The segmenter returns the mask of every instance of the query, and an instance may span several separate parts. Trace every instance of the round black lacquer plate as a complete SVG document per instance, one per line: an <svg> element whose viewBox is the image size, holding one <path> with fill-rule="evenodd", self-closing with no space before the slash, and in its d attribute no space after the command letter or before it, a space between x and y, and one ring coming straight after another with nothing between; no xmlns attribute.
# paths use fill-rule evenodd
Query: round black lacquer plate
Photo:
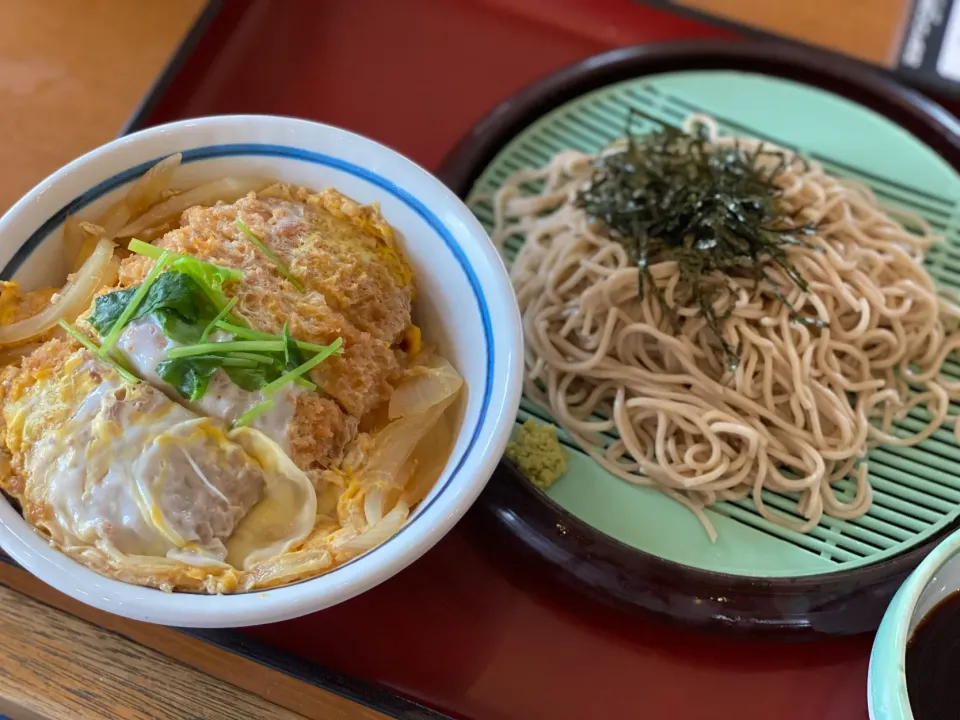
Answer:
<svg viewBox="0 0 960 720"><path fill-rule="evenodd" d="M750 511L751 502L723 504L710 511L720 538L711 544L696 519L657 491L629 486L608 475L572 444L569 473L545 494L532 486L504 461L479 501L489 520L561 581L609 604L661 614L689 624L756 633L835 635L874 631L894 591L932 546L959 524L960 464L943 463L926 447L871 453L870 464L877 500L864 521L826 520L807 536L781 530ZM793 148L824 164L829 171L868 184L883 202L920 213L945 234L948 243L958 242L950 223L960 196L960 143L955 119L934 103L861 65L808 51L758 43L697 42L627 48L591 58L544 79L507 100L480 122L444 161L439 176L462 197L493 190L516 168L544 163L561 148L595 151L623 131L625 114L634 107L674 125L696 110L712 114L725 132L751 135ZM550 417L526 402L518 419ZM479 218L490 226L490 205L473 204ZM952 442L952 432L943 430L936 441ZM930 272L942 282L935 261Z"/></svg>

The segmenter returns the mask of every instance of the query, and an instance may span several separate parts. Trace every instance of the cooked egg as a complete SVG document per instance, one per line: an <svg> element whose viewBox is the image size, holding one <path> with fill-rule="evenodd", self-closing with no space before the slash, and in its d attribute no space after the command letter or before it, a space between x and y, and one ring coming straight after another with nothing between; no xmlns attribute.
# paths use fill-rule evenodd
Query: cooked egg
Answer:
<svg viewBox="0 0 960 720"><path fill-rule="evenodd" d="M230 423L236 420L246 412L266 399L262 392L247 391L234 384L222 370L218 370L211 379L204 395L196 401L187 401L157 374L156 367L168 358L168 351L180 344L166 337L154 317L150 316L130 324L120 335L117 345L139 376L162 390L172 399L185 404L196 412ZM268 409L255 417L249 425L261 431L277 443L285 453L290 453L292 426L299 396L303 394L303 389L294 384L289 384L273 394ZM231 335L219 331L210 335L210 343L233 339Z"/></svg>
<svg viewBox="0 0 960 720"><path fill-rule="evenodd" d="M30 292L24 291L16 281L1 281L0 286L0 325L9 325L32 316L44 309L49 304L51 297L57 293L56 288L43 288Z"/></svg>
<svg viewBox="0 0 960 720"><path fill-rule="evenodd" d="M19 496L25 515L60 547L74 550L97 549L112 559L118 570L130 571L137 563L149 573L149 558L164 558L207 568L218 564L243 569L289 549L308 535L314 525L316 498L312 484L273 441L250 427L229 433L220 421L198 415L174 402L147 383L127 384L114 369L89 352L55 341L31 358L32 365L6 385L7 401L4 406L5 443L12 456L10 465L25 481Z"/></svg>

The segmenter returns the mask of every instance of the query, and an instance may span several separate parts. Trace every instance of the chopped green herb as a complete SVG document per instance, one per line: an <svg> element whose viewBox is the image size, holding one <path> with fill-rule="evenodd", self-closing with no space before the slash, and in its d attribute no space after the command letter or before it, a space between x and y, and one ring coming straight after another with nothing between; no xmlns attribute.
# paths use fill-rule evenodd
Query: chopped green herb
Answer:
<svg viewBox="0 0 960 720"><path fill-rule="evenodd" d="M152 314L157 320L165 335L176 342L191 344L198 342L202 334L201 328L211 323L216 314L215 309L196 281L190 276L178 271L167 270L150 286L142 300L126 318L124 325ZM89 321L102 336L111 331L126 311L133 306L132 301L136 293L145 286L140 286L108 293L97 298Z"/></svg>
<svg viewBox="0 0 960 720"><path fill-rule="evenodd" d="M94 354L100 357L100 349L92 340L65 321L61 320L58 325L88 350ZM139 383L139 378L120 365L114 358L108 356L100 358L114 367L124 380L132 384Z"/></svg>
<svg viewBox="0 0 960 720"><path fill-rule="evenodd" d="M156 372L159 377L172 386L185 398L192 401L200 400L206 392L210 379L217 370L222 367L224 358L215 356L197 356L188 358L176 359L169 359L160 363L156 367Z"/></svg>
<svg viewBox="0 0 960 720"><path fill-rule="evenodd" d="M287 372L282 376L263 387L262 392L266 395L270 395L297 378L307 373L322 362L332 355L340 351L343 343L342 338L337 338L334 342L327 346L324 352L317 353L315 356L294 369Z"/></svg>
<svg viewBox="0 0 960 720"><path fill-rule="evenodd" d="M141 285L136 289L129 302L114 323L102 342L99 355L106 357L119 337L123 329L134 314L153 285L172 259L165 251L154 265Z"/></svg>
<svg viewBox="0 0 960 720"><path fill-rule="evenodd" d="M238 298L227 299L222 290L224 282L242 279L242 272L170 252L135 240L130 243L130 250L158 260L141 285L109 293L98 298L88 321L106 338L101 348L84 337L85 345L126 371L109 352L125 326L138 319L152 315L161 326L165 335L180 345L169 350L165 361L157 365L156 373L186 398L194 401L202 398L216 370L222 369L237 386L249 391L275 390L291 382L313 391L318 386L301 376L332 353L340 351L341 339L331 346L294 341L286 325L278 336L260 332L241 325L244 321L231 315ZM218 328L242 339L210 343L209 337ZM315 353L311 360L304 362L304 352Z"/></svg>
<svg viewBox="0 0 960 720"><path fill-rule="evenodd" d="M210 355L174 359L161 362L156 369L157 374L166 382L176 388L183 397L192 401L200 400L205 393L210 379L218 368L223 368L231 377L233 372L241 372L257 368L257 363L239 358Z"/></svg>
<svg viewBox="0 0 960 720"><path fill-rule="evenodd" d="M214 353L219 354L237 352L271 352L284 353L285 345L282 340L267 341L263 340L250 341L242 340L211 343L211 342L182 347L172 348L168 353L168 357L175 358Z"/></svg>
<svg viewBox="0 0 960 720"><path fill-rule="evenodd" d="M211 333L216 330L216 323L222 320L230 314L233 308L238 303L238 298L234 297L228 302L210 322L206 327L200 337L198 342L205 342Z"/></svg>
<svg viewBox="0 0 960 720"><path fill-rule="evenodd" d="M238 357L239 354L235 354L222 357L222 365L226 368L232 367L243 368L252 368L262 364L246 357Z"/></svg>
<svg viewBox="0 0 960 720"><path fill-rule="evenodd" d="M611 238L622 243L639 269L639 295L642 300L646 288L652 292L675 332L679 331L679 318L655 284L648 267L659 262L676 261L682 281L677 305L695 303L723 353L728 367L734 370L739 362L739 348L732 348L722 335L724 319L713 307L731 277L771 283L766 268L778 266L800 290L807 290L807 283L786 257L790 246L810 246L798 236L811 234L814 229L797 224L783 213L777 181L791 160L780 151L757 149L749 152L738 146L712 146L702 125L693 134L668 126L638 111L631 112L624 149L598 157L591 182L577 195L577 205L607 230ZM630 132L635 115L655 122L662 127L637 139ZM795 314L794 320L821 326L819 319ZM765 167L759 162L762 158L774 160ZM775 285L774 292L783 299Z"/></svg>
<svg viewBox="0 0 960 720"><path fill-rule="evenodd" d="M215 367L223 367L233 382L243 389L253 391L272 388L271 392L290 382L311 390L316 390L316 385L301 376L334 353L342 352L342 339L338 338L334 343L328 346L310 345L319 349L313 358L305 362L298 346L286 329L280 339L262 340L246 340L202 343L184 347L175 347L168 351L168 362L189 360L193 358L202 358L201 366L205 369L213 363L212 358L230 357L250 361L250 366L233 367L220 363ZM167 372L176 377L184 373L189 363L168 366ZM276 353L278 358L272 358L263 353ZM195 385L191 382L189 386L192 392Z"/></svg>
<svg viewBox="0 0 960 720"><path fill-rule="evenodd" d="M134 238L130 240L128 247L129 251L157 260L165 252L174 257L175 262L183 262L199 266L205 266L209 268L208 272L216 274L233 281L241 281L245 274L240 270L207 262L194 257L166 250Z"/></svg>
<svg viewBox="0 0 960 720"><path fill-rule="evenodd" d="M118 320L123 312L129 306L130 301L137 289L135 287L105 294L96 298L93 313L87 318L91 325L97 330L101 337L105 336ZM138 319L134 317L130 321Z"/></svg>
<svg viewBox="0 0 960 720"><path fill-rule="evenodd" d="M283 338L251 328L234 325L224 320L220 320L215 323L218 328L241 338L249 340L277 340Z"/></svg>
<svg viewBox="0 0 960 720"><path fill-rule="evenodd" d="M234 352L229 355L230 358L236 358L250 360L256 365L270 365L271 372L266 374L264 382L253 389L258 389L264 384L279 376L286 369L277 358L259 354L240 352ZM316 385L301 378L297 384L309 390L316 390Z"/></svg>
<svg viewBox="0 0 960 720"><path fill-rule="evenodd" d="M243 352L231 352L231 357L246 359L254 362L254 364L268 364L275 363L276 359L267 355Z"/></svg>
<svg viewBox="0 0 960 720"><path fill-rule="evenodd" d="M287 324L285 322L282 331L282 337L284 345L285 371L291 371L303 364L304 358L297 345L289 333Z"/></svg>
<svg viewBox="0 0 960 720"><path fill-rule="evenodd" d="M318 388L317 385L301 376L294 379L293 383L310 391L317 391Z"/></svg>
<svg viewBox="0 0 960 720"><path fill-rule="evenodd" d="M244 390L255 392L260 390L283 373L284 369L281 363L277 362L270 365L258 364L253 367L245 368L224 367L225 371L233 383ZM299 377L299 385L310 391L316 390L316 385Z"/></svg>
<svg viewBox="0 0 960 720"><path fill-rule="evenodd" d="M156 246L146 243L135 238L132 238L129 242L128 249L132 252L157 260L165 252L170 252Z"/></svg>
<svg viewBox="0 0 960 720"><path fill-rule="evenodd" d="M132 252L156 259L162 252L167 252L174 258L170 264L170 268L188 275L194 279L213 305L218 311L229 303L229 298L223 293L223 284L229 281L239 281L243 279L243 271L218 265L200 260L194 257L163 250L147 243L134 239L127 246ZM237 325L242 324L242 319L231 317Z"/></svg>
<svg viewBox="0 0 960 720"><path fill-rule="evenodd" d="M288 280L300 293L304 293L304 287L300 281L284 266L276 256L252 231L248 226L239 219L235 223L243 235L268 258L273 265L277 268L278 272Z"/></svg>
<svg viewBox="0 0 960 720"><path fill-rule="evenodd" d="M258 391L270 382L272 378L278 377L279 370L278 366L257 365L255 367L230 369L225 370L233 383L242 389L250 392L254 392Z"/></svg>
<svg viewBox="0 0 960 720"><path fill-rule="evenodd" d="M311 390L316 390L316 385L301 376L335 352L339 351L343 341L339 339L330 346L321 346L323 351L309 361L299 363L292 368L288 366L296 359L303 360L288 333L286 341L236 341L202 344L189 347L174 348L168 353L169 359L158 366L158 374L191 400L199 399L205 392L209 379L217 369L222 367L235 385L250 392L261 390L268 395L291 382ZM248 352L250 349L277 353L277 358ZM242 364L229 360L242 360Z"/></svg>
<svg viewBox="0 0 960 720"><path fill-rule="evenodd" d="M199 341L203 324L215 311L203 295L199 293L203 298L203 305L197 322L189 322L175 312L167 310L159 310L154 313L164 335L175 342L183 344L195 343Z"/></svg>
<svg viewBox="0 0 960 720"><path fill-rule="evenodd" d="M229 304L230 300L222 290L223 284L234 279L232 274L224 272L224 268L206 263L199 263L192 258L177 259L171 267L193 277L215 307L219 309ZM243 321L231 315L229 317L239 324Z"/></svg>
<svg viewBox="0 0 960 720"><path fill-rule="evenodd" d="M277 336L250 328L236 326L224 321L218 321L216 324L218 328L230 333L238 337L250 340L282 340L282 336ZM295 340L294 341L299 349L315 353L326 351L327 346Z"/></svg>
<svg viewBox="0 0 960 720"><path fill-rule="evenodd" d="M270 366L259 365L252 368L224 368L231 381L242 389L251 392L262 391L281 376L284 370L276 365ZM301 377L297 377L294 383L310 391L316 391L316 385Z"/></svg>
<svg viewBox="0 0 960 720"><path fill-rule="evenodd" d="M255 419L256 417L272 408L276 402L271 399L267 399L253 406L234 421L231 427L235 428L247 425Z"/></svg>
<svg viewBox="0 0 960 720"><path fill-rule="evenodd" d="M167 352L168 359L156 367L158 374L185 397L193 401L201 398L206 390L210 379L218 368L222 368L234 384L245 390L254 391L276 388L291 382L312 391L317 389L317 385L300 376L335 352L341 352L342 339L329 346L306 344L308 349L317 348L315 357L305 364L300 346L290 335L286 326L280 338L255 331L226 324L227 331L239 330L246 335L271 338L265 339L206 342L172 348ZM220 327L225 323L219 322L215 326Z"/></svg>
<svg viewBox="0 0 960 720"><path fill-rule="evenodd" d="M157 374L166 382L172 386L185 398L192 401L200 400L207 390L210 380L218 369L223 369L232 382L242 389L252 392L259 391L270 382L283 374L284 370L283 364L279 359L242 353L233 354L208 354L171 358L158 364L156 370ZM306 387L311 390L315 390L317 386L307 382Z"/></svg>

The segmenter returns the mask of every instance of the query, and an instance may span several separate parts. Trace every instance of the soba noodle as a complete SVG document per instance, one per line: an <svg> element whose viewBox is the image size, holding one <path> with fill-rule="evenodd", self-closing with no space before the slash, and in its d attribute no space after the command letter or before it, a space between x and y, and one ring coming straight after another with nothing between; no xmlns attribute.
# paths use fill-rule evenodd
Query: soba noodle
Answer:
<svg viewBox="0 0 960 720"><path fill-rule="evenodd" d="M653 279L679 317L681 330L675 333L652 292L638 300L638 271L622 244L608 239L573 202L593 173L593 155L564 151L543 168L517 171L494 196L495 244L517 235L524 241L511 266L511 276L522 313L526 343L526 397L544 407L582 450L616 476L634 484L656 486L693 510L715 538L704 508L719 501L751 496L759 513L772 522L806 533L825 515L853 519L868 511L872 496L867 476L866 449L879 444L904 446L919 443L949 420L949 401L960 398L960 383L940 377L944 360L960 346L959 309L940 295L921 263L925 253L938 239L923 220L880 207L869 188L829 176L821 166L794 158L778 179L784 216L818 226L809 242L817 248L791 247L788 258L810 286L804 293L775 265L767 271L796 312L792 315L770 287L744 279L725 279L714 306L718 316L730 313L723 326L724 340L741 351L739 366L731 373L696 306L680 305L682 280L674 261L651 266ZM762 488L795 498L798 519L772 512L763 502ZM755 139L720 137L712 119L698 116L686 120L707 124L710 144L757 148ZM909 435L892 425L917 407L930 413L920 429ZM799 310L828 324L821 328L794 322ZM835 483L848 476L855 480L855 493L840 492ZM544 181L535 193L529 184ZM761 155L758 163L776 162Z"/></svg>

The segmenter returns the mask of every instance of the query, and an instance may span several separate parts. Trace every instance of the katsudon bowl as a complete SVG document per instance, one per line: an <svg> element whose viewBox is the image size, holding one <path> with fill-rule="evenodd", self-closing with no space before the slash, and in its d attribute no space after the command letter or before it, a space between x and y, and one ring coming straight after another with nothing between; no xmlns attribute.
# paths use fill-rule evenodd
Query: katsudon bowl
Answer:
<svg viewBox="0 0 960 720"><path fill-rule="evenodd" d="M225 116L186 121L149 129L112 142L77 159L36 186L0 219L0 279L17 281L22 289L64 286L72 267L64 232L65 220L97 218L124 197L140 176L166 156L183 154L172 183L179 189L194 188L228 177L260 178L319 191L332 187L361 206L377 204L412 270L416 291L411 317L421 335L464 378L451 414L452 445L433 486L412 505L401 528L383 541L319 575L282 585L223 592L220 586L192 592L160 584L151 587L95 572L79 553L66 554L25 519L13 496L0 498L0 546L21 565L58 590L100 609L139 620L185 627L233 627L284 620L331 606L366 590L394 575L429 549L457 522L482 490L500 458L518 408L521 379L522 345L519 314L505 269L484 230L462 203L435 178L407 159L377 143L342 130L307 121L265 116ZM126 430L110 440L110 458L136 453L137 434ZM258 300L270 304L269 289Z"/></svg>

